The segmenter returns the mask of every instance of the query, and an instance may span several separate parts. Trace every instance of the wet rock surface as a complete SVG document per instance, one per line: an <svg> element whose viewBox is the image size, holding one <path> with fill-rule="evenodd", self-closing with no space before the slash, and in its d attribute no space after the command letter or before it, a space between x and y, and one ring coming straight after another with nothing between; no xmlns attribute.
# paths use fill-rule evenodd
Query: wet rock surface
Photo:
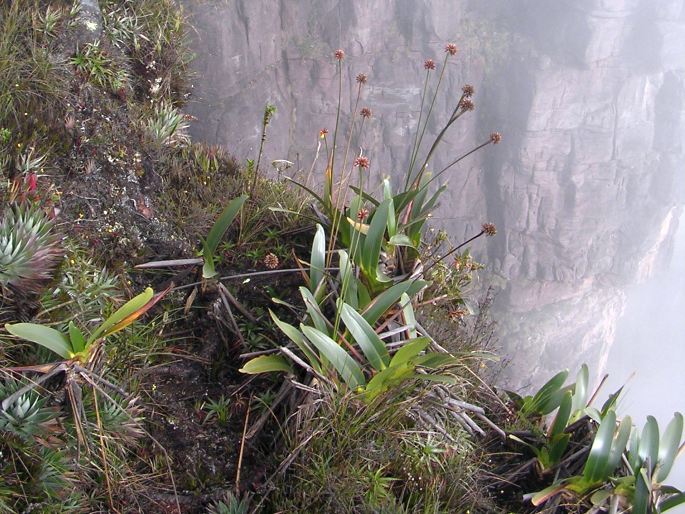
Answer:
<svg viewBox="0 0 685 514"><path fill-rule="evenodd" d="M241 159L255 158L260 136L261 110L268 101L279 108L266 144L266 159L288 159L308 169L320 128L334 128L338 86L332 54L337 47L345 48L342 124L348 126L356 92L355 75L362 71L370 76L359 106L369 106L375 113L360 142L377 175L390 174L398 184L408 162L419 113L425 57L441 61L444 42L455 41L461 49L457 58L450 60L424 145L428 145L448 116L464 82L476 86L476 110L454 126L433 160L437 170L499 129L504 135L503 143L470 157L449 173L450 184L435 223L447 227L456 240L472 235L484 220L496 222L499 235L473 251L488 264L502 290L496 301L503 352L513 360L503 377L510 386L540 381L552 370L586 361L599 373L610 348L624 303L623 287L646 277L668 260L682 201L683 134L685 82L685 57L680 43L685 35L685 3L681 0L589 0L563 3L532 0L517 2L419 1L399 0L275 2L264 0L236 0L229 3L186 2L195 26L196 77L190 110L195 117L194 138L225 145Z"/></svg>

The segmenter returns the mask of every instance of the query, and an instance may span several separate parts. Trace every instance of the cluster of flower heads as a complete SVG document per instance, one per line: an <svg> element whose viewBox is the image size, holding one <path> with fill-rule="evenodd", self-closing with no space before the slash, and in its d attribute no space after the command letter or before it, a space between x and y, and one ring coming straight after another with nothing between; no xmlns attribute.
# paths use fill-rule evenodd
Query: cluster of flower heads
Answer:
<svg viewBox="0 0 685 514"><path fill-rule="evenodd" d="M474 86L466 83L462 88L462 94L458 105L461 112L472 111L476 108L472 98L475 92ZM369 168L369 158L361 156L354 160L354 166L364 169ZM458 52L458 47L453 43L447 43L444 48L445 53L449 56L455 56ZM490 134L489 142L493 144L497 144L501 142L502 137L499 132L494 132ZM434 60L429 58L425 60L423 66L428 71L436 70L436 64ZM363 73L359 73L356 77L356 81L360 87L366 84L368 80L367 74ZM363 107L359 112L360 116L366 119L372 117L372 110L368 107ZM337 49L334 53L334 58L339 62L344 61L345 53L343 49ZM496 231L493 224L487 224L483 225L483 229L486 235L493 235ZM319 131L319 138L324 139L329 132L325 127Z"/></svg>

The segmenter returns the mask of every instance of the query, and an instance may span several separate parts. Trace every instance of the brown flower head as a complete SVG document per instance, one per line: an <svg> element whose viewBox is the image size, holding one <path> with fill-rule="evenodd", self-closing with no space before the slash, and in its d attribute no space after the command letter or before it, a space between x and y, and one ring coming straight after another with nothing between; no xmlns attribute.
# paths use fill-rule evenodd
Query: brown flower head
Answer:
<svg viewBox="0 0 685 514"><path fill-rule="evenodd" d="M472 111L475 109L475 105L473 101L469 98L464 97L466 98L462 98L459 104L460 108L464 111Z"/></svg>
<svg viewBox="0 0 685 514"><path fill-rule="evenodd" d="M334 54L335 59L339 61L342 61L344 58L345 54L344 50L340 49L337 49Z"/></svg>
<svg viewBox="0 0 685 514"><path fill-rule="evenodd" d="M325 137L328 133L329 132L328 129L324 128L320 130L319 135L319 136L321 139L325 138Z"/></svg>
<svg viewBox="0 0 685 514"><path fill-rule="evenodd" d="M279 261L278 257L274 254L273 253L269 253L264 257L263 261L264 265L269 269L276 269L279 265Z"/></svg>
<svg viewBox="0 0 685 514"><path fill-rule="evenodd" d="M359 73L356 77L356 82L362 85L367 83L367 75L363 73Z"/></svg>
<svg viewBox="0 0 685 514"><path fill-rule="evenodd" d="M365 118L367 118L371 117L372 113L371 109L367 107L365 107L360 110L360 115Z"/></svg>
<svg viewBox="0 0 685 514"><path fill-rule="evenodd" d="M365 169L369 167L369 160L368 158L364 156L359 156L361 157L356 158L354 162L354 166L356 167L363 168Z"/></svg>
<svg viewBox="0 0 685 514"><path fill-rule="evenodd" d="M468 98L472 97L475 91L473 86L468 84L467 84L462 87L463 97Z"/></svg>
<svg viewBox="0 0 685 514"><path fill-rule="evenodd" d="M361 222L362 222L368 217L369 213L368 209L364 208L362 208L358 211L357 215L357 219Z"/></svg>
<svg viewBox="0 0 685 514"><path fill-rule="evenodd" d="M455 43L448 43L445 47L445 52L450 54L452 56L456 55L458 49Z"/></svg>
<svg viewBox="0 0 685 514"><path fill-rule="evenodd" d="M453 321L459 321L461 320L468 315L468 311L466 309L462 308L456 308L458 309L451 310L448 312L449 318Z"/></svg>
<svg viewBox="0 0 685 514"><path fill-rule="evenodd" d="M424 68L427 70L435 70L436 66L434 61L431 59L426 59L424 63Z"/></svg>
<svg viewBox="0 0 685 514"><path fill-rule="evenodd" d="M493 144L497 144L501 142L502 138L502 135L498 132L492 132L490 136L490 140Z"/></svg>
<svg viewBox="0 0 685 514"><path fill-rule="evenodd" d="M482 230L485 235L490 237L495 236L497 232L495 224L491 223L484 223L482 226Z"/></svg>

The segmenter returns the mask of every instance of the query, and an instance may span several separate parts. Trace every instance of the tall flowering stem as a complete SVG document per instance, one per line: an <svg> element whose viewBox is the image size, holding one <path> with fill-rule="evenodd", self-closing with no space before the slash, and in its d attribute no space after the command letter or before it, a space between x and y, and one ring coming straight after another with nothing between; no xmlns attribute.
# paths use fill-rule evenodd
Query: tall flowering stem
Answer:
<svg viewBox="0 0 685 514"><path fill-rule="evenodd" d="M329 188L328 195L324 199L326 202L332 200L332 192L333 176L335 161L335 156L337 148L337 140L339 125L341 108L342 94L342 62L344 58L344 52L341 48L335 51L334 56L337 62L338 84L339 87L335 126L333 136L333 142L331 154L326 172L327 187Z"/></svg>
<svg viewBox="0 0 685 514"><path fill-rule="evenodd" d="M500 144L502 137L499 132L493 132L487 140L453 161L437 173L430 179L429 183L438 178L445 172L465 158L486 146L490 144Z"/></svg>
<svg viewBox="0 0 685 514"><path fill-rule="evenodd" d="M343 187L352 172L344 177L344 170L346 169L349 152L356 122L356 114L358 109L362 88L367 83L367 76L361 73L356 76L356 81L358 85L356 97L353 112L352 121L348 137L344 154L340 185L336 193L333 207L341 205L340 200L341 190L344 188L345 192L342 203L344 206L347 196L347 188ZM334 207L333 212L332 228L329 241L329 248L332 249L337 238L341 221L338 209ZM332 252L329 251L326 266L331 267ZM333 171L331 166L331 173Z"/></svg>
<svg viewBox="0 0 685 514"><path fill-rule="evenodd" d="M363 202L364 194L364 173L367 172L370 164L367 157L361 155L354 160L354 166L358 168L359 174L359 182L358 186L359 192L359 196ZM361 237L361 230L353 226L353 230L350 247L350 259L353 263ZM349 286L350 274L345 274L341 287L340 298L342 302L345 302L346 297ZM333 334L336 335L339 327L341 312L339 307L336 311ZM359 219L359 213L351 213L350 218L355 219L356 217L358 223L363 223L364 219Z"/></svg>
<svg viewBox="0 0 685 514"><path fill-rule="evenodd" d="M428 272L439 263L443 261L468 244L475 240L484 235L488 237L493 237L497 231L495 225L492 223L484 223L481 228L481 231L452 249L443 256L434 262L425 269L423 273L426 277Z"/></svg>
<svg viewBox="0 0 685 514"><path fill-rule="evenodd" d="M415 138L410 159L410 164L407 176L405 182L405 188L408 187L411 174L413 170L418 153L419 141L419 135L426 95L428 86L429 76L431 70L427 68L426 71L420 106L419 116Z"/></svg>
<svg viewBox="0 0 685 514"><path fill-rule="evenodd" d="M417 154L421 145L427 126L429 120L432 113L439 89L443 79L448 58L453 55L450 51L446 51L436 88L431 101L424 123L423 128L417 126L417 130L420 130L420 134L416 148L416 152ZM405 179L405 189L409 187L415 162L415 157L410 166L409 170ZM423 64L428 73L434 67Z"/></svg>

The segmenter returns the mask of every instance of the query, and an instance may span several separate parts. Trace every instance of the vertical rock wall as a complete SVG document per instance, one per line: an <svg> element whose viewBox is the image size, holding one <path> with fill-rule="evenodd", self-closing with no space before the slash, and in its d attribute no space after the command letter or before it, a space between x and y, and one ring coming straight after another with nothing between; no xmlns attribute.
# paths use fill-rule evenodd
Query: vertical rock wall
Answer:
<svg viewBox="0 0 685 514"><path fill-rule="evenodd" d="M622 287L647 275L667 257L682 200L683 136L685 77L685 10L682 0L477 1L437 0L233 0L223 3L187 3L196 27L195 45L198 55L192 112L199 120L194 127L196 138L224 144L240 158L254 158L260 132L261 109L269 101L279 109L269 133L266 160L287 158L308 169L320 129L334 127L338 86L332 54L337 47L345 48L342 123L347 128L356 92L355 75L362 71L370 76L359 106L369 106L375 114L353 149L364 148L377 175L390 175L398 182L406 167L418 120L425 57L441 62L446 40L460 45L460 57L450 61L426 140L432 140L453 107L465 82L475 85L477 109L452 129L433 161L437 169L486 138L492 130L502 130L504 142L465 160L449 174L450 187L435 221L448 228L456 240L472 234L483 221L496 221L499 236L473 249L485 259L502 290L497 300L501 343L514 363L504 375L509 384L524 385L526 380L540 381L550 371L587 361L600 372L624 304Z"/></svg>

